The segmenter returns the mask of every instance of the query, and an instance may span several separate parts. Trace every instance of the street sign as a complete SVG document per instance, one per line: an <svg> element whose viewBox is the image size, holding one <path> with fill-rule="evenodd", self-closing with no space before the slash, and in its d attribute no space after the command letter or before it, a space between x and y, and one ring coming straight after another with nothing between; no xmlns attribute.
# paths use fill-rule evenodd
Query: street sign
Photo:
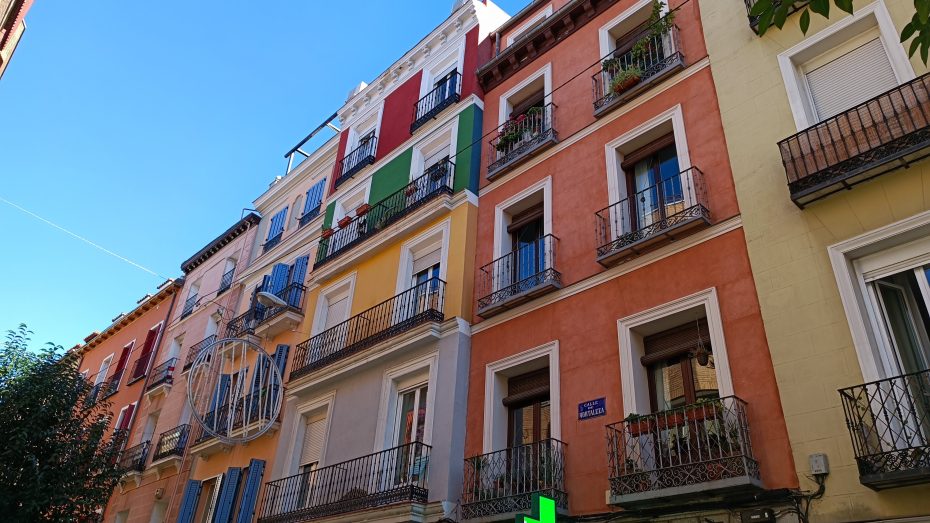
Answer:
<svg viewBox="0 0 930 523"><path fill-rule="evenodd" d="M606 414L606 398L599 398L594 400L584 402L578 404L578 419L583 420L603 416Z"/></svg>

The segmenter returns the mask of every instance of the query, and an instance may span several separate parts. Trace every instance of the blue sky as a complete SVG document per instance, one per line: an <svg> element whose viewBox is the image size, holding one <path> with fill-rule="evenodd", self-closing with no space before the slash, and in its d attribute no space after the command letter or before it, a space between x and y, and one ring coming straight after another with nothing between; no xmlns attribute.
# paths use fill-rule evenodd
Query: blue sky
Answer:
<svg viewBox="0 0 930 523"><path fill-rule="evenodd" d="M341 105L352 86L375 77L449 15L452 1L374 0L339 2L276 0L269 2L134 2L103 0L91 3L37 0L27 18L28 30L0 84L0 100L4 125L0 125L0 195L164 276L178 277L180 263L238 219L241 211L285 168L284 152ZM52 341L70 347L91 331L105 328L118 313L133 309L137 300L164 281L97 250L1 202L0 227L4 236L0 263L0 332L24 322L33 330L36 344ZM515 14L528 0L502 0L497 4Z"/></svg>

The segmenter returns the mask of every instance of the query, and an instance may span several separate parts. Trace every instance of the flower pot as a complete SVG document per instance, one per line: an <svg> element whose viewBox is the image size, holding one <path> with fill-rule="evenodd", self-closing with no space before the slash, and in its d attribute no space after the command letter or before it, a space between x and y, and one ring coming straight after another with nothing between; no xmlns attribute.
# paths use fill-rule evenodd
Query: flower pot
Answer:
<svg viewBox="0 0 930 523"><path fill-rule="evenodd" d="M372 207L368 204L367 203L360 205L356 210L356 215L359 216L363 216L369 212L371 208Z"/></svg>
<svg viewBox="0 0 930 523"><path fill-rule="evenodd" d="M651 419L645 419L641 420L629 422L629 430L630 434L634 436L638 436L651 433L654 427L653 423Z"/></svg>
<svg viewBox="0 0 930 523"><path fill-rule="evenodd" d="M635 75L628 78L621 82L614 84L612 88L615 94L620 94L629 89L633 87L640 82L641 78L639 75Z"/></svg>
<svg viewBox="0 0 930 523"><path fill-rule="evenodd" d="M340 228L345 228L352 222L352 218L347 216L338 220L338 224Z"/></svg>
<svg viewBox="0 0 930 523"><path fill-rule="evenodd" d="M331 228L327 228L322 231L321 236L323 239L327 239L334 235L335 230Z"/></svg>
<svg viewBox="0 0 930 523"><path fill-rule="evenodd" d="M409 186L405 191L405 195L409 197L414 195L415 193L416 195L417 190L416 186Z"/></svg>

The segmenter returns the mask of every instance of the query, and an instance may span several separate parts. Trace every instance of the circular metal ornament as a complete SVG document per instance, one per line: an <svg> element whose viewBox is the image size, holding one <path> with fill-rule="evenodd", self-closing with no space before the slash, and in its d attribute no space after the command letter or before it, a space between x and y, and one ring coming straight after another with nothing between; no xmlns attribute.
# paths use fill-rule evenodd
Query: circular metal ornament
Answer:
<svg viewBox="0 0 930 523"><path fill-rule="evenodd" d="M223 338L203 348L197 355L189 370L187 397L193 418L206 434L228 444L243 443L257 438L269 430L277 420L281 409L283 390L283 381L281 372L273 359L256 343L241 338Z"/></svg>

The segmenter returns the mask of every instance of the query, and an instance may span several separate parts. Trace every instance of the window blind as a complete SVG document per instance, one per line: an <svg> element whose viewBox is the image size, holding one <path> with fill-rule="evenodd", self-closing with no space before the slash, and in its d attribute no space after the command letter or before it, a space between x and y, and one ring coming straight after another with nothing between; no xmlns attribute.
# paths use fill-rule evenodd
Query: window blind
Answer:
<svg viewBox="0 0 930 523"><path fill-rule="evenodd" d="M897 86L897 82L887 54L880 38L875 38L839 57L807 72L806 77L809 91L817 118L821 121L827 119L866 101Z"/></svg>
<svg viewBox="0 0 930 523"><path fill-rule="evenodd" d="M325 429L326 417L308 421L306 429L301 454L300 465L303 466L313 463L318 463L321 459L325 433Z"/></svg>

